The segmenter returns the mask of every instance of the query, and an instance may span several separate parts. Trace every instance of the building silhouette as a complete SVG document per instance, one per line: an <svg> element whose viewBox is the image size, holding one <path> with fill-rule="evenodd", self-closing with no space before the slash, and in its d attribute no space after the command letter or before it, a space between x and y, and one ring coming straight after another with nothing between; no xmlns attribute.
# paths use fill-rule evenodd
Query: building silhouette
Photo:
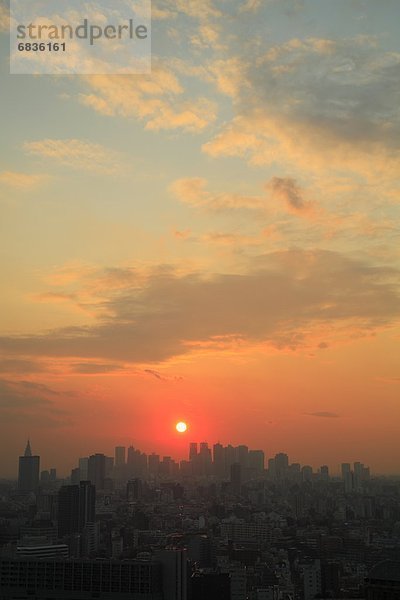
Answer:
<svg viewBox="0 0 400 600"><path fill-rule="evenodd" d="M171 600L187 600L187 580L188 576L187 569L187 552L185 549L170 547L158 552L156 556L157 560L162 564L162 578L164 594L164 598Z"/></svg>
<svg viewBox="0 0 400 600"><path fill-rule="evenodd" d="M97 453L90 456L88 462L88 480L95 486L97 490L104 490L104 482L106 475L106 456L103 454Z"/></svg>
<svg viewBox="0 0 400 600"><path fill-rule="evenodd" d="M60 538L66 535L72 535L76 533L82 533L89 523L94 523L95 519L95 499L96 493L95 486L88 481L81 481L79 485L70 485L61 487L58 494L58 534Z"/></svg>
<svg viewBox="0 0 400 600"><path fill-rule="evenodd" d="M40 461L40 457L36 455L32 455L30 441L28 440L25 450L24 455L19 457L18 486L19 492L25 493L36 492L38 488L39 484Z"/></svg>

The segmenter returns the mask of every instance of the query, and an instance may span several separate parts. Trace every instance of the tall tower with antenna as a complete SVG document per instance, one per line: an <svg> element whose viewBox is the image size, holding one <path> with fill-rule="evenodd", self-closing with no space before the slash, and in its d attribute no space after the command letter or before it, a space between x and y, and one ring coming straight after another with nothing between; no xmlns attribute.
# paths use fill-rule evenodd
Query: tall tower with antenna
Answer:
<svg viewBox="0 0 400 600"><path fill-rule="evenodd" d="M22 493L26 493L26 494L37 491L39 483L40 457L32 454L30 440L28 440L25 450L24 455L19 457L18 486L18 490Z"/></svg>

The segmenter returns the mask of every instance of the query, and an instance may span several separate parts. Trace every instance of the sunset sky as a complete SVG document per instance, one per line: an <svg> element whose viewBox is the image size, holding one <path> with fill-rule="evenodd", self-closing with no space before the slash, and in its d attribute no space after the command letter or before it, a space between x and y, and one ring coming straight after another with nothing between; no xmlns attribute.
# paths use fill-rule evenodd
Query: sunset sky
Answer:
<svg viewBox="0 0 400 600"><path fill-rule="evenodd" d="M127 445L184 459L189 440L241 444L263 449L267 458L283 450L292 461L317 467L361 460L375 472L400 473L400 295L399 291L400 69L400 2L393 0L153 0L152 75L44 76L9 75L8 10L0 4L1 56L0 270L2 274L0 342L0 476L17 476L17 458L30 437L33 451L41 455L41 469L55 466L66 475L80 457L99 451L112 455L114 445ZM188 421L188 431L180 436L173 427L178 420Z"/></svg>

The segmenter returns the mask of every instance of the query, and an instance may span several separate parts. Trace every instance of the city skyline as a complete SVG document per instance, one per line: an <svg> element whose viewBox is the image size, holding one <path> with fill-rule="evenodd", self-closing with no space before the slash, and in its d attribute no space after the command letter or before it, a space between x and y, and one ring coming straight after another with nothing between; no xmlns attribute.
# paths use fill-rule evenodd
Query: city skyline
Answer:
<svg viewBox="0 0 400 600"><path fill-rule="evenodd" d="M248 467L253 465L259 474L275 475L276 464L281 463L281 467L285 473L290 466L298 468L293 471L300 474L309 469L313 476L324 476L340 478L346 482L346 474L358 473L358 478L361 482L363 470L367 469L370 478L370 469L358 460L353 459L336 465L328 465L321 461L312 465L293 460L283 450L267 455L263 449L255 449L243 444L233 445L229 442L225 445L218 441L213 443L205 442L188 442L185 456L172 456L168 454L159 454L153 450L147 452L132 445L122 446L114 446L113 451L108 453L102 452L98 449L76 459L70 458L69 468L64 472L53 462L50 466L46 461L40 465L40 455L32 455L30 440L28 438L24 454L19 457L18 489L26 492L26 487L20 482L24 479L28 479L32 489L38 488L40 474L40 483L54 481L57 475L58 479L81 481L89 480L95 484L99 476L95 465L97 456L103 461L100 478L105 479L107 470L109 477L129 479L129 472L131 477L154 473L154 464L152 471L151 460L157 459L157 468L164 458L176 465L178 472L164 473L175 477L179 473L184 476L190 474L185 471L188 463L196 464L196 459L204 453L209 457L210 470L197 474L209 477L228 478L230 466L235 463ZM24 461L31 461L34 476L24 474ZM400 475L372 472L374 476L386 476ZM134 468L129 471L118 471L130 466ZM220 467L225 464L221 472Z"/></svg>
<svg viewBox="0 0 400 600"><path fill-rule="evenodd" d="M186 439L245 443L264 450L267 456L283 449L303 464L337 464L362 460L376 473L400 473L399 403L400 275L399 253L400 93L400 2L393 0L152 0L152 72L144 75L11 75L7 4L0 0L0 129L0 267L3 283L0 298L0 475L12 476L27 436L35 441L36 450L66 471L71 455L86 456L94 449L110 451L115 442L182 457ZM120 22L102 14L100 4L96 15L80 15L95 24ZM117 50L118 40L99 39L95 46ZM174 429L179 420L190 424L185 438Z"/></svg>

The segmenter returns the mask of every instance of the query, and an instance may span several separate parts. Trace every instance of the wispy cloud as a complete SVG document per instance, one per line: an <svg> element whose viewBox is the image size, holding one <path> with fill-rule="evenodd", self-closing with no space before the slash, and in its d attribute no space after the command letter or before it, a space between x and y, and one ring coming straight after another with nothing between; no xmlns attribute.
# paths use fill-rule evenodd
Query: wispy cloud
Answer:
<svg viewBox="0 0 400 600"><path fill-rule="evenodd" d="M123 370L123 366L119 364L103 363L86 362L84 363L74 363L71 365L72 371L84 375L90 375L107 374L117 372Z"/></svg>
<svg viewBox="0 0 400 600"><path fill-rule="evenodd" d="M176 129L194 133L203 131L207 126L216 120L216 104L205 97L191 97L185 90L171 68L154 64L151 77L147 76L136 77L132 76L117 77L109 76L93 76L85 79L89 92L80 94L80 101L85 105L104 115L138 119L144 122L146 129L155 131Z"/></svg>
<svg viewBox="0 0 400 600"><path fill-rule="evenodd" d="M45 181L48 177L46 175L34 174L29 174L20 172L8 171L0 172L0 184L4 184L10 187L13 187L21 189L29 189L40 184Z"/></svg>
<svg viewBox="0 0 400 600"><path fill-rule="evenodd" d="M202 149L211 156L239 156L256 165L285 165L308 172L318 173L338 171L355 173L373 181L377 173L384 173L386 177L397 177L400 161L399 133L400 123L395 99L399 94L397 82L400 63L400 54L386 53L376 47L376 40L361 36L344 39L293 39L267 49L254 47L255 57L244 66L242 60L241 71L243 84L235 89L235 114ZM252 90L250 98L248 89Z"/></svg>
<svg viewBox="0 0 400 600"><path fill-rule="evenodd" d="M23 145L23 149L29 154L48 159L64 166L79 170L98 172L109 174L117 173L121 168L121 157L115 152L101 145L87 141L78 139L51 139L50 138L34 141L26 141Z"/></svg>
<svg viewBox="0 0 400 600"><path fill-rule="evenodd" d="M27 381L16 381L0 380L0 414L3 423L17 423L24 422L37 425L66 426L70 425L71 421L69 416L65 409L59 407L57 400L64 400L70 396L70 394L57 391L52 389L45 385Z"/></svg>
<svg viewBox="0 0 400 600"><path fill-rule="evenodd" d="M237 209L245 209L259 211L266 207L266 199L261 196L248 196L236 193L218 192L211 192L207 190L208 181L203 178L183 178L171 183L170 190L175 197L182 202L192 206L206 209L214 211Z"/></svg>
<svg viewBox="0 0 400 600"><path fill-rule="evenodd" d="M333 412L325 411L315 411L317 412L308 413L304 413L305 415L314 417L325 418L338 418L341 416L338 414Z"/></svg>

